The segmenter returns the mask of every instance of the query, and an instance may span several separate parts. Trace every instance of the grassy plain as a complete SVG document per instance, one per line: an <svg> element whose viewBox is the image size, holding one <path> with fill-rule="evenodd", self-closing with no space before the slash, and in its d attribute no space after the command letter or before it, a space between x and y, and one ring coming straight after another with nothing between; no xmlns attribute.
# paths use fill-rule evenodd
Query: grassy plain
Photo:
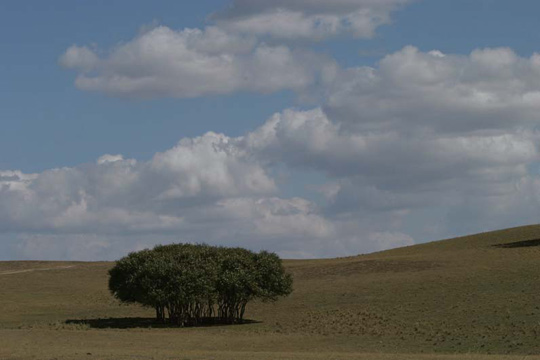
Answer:
<svg viewBox="0 0 540 360"><path fill-rule="evenodd" d="M540 240L540 226L527 226L347 258L285 262L295 281L293 295L274 304L251 304L246 316L254 322L244 325L191 328L172 328L157 326L152 322L153 310L119 304L107 292L107 271L113 263L0 262L0 359L217 359L363 359L386 360L402 359L473 360L540 359Z"/></svg>

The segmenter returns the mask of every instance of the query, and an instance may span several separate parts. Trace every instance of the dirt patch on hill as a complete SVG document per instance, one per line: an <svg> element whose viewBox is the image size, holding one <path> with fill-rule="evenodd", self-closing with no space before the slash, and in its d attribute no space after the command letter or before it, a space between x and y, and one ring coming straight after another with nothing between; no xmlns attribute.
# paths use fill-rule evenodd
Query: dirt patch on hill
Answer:
<svg viewBox="0 0 540 360"><path fill-rule="evenodd" d="M532 240L520 241L509 243L499 244L493 245L493 247L502 248L519 248L532 247L536 247L540 246L540 239L536 239Z"/></svg>
<svg viewBox="0 0 540 360"><path fill-rule="evenodd" d="M74 265L70 265L68 266L61 266L46 268L36 268L20 270L12 270L0 271L0 276L4 275L8 275L24 273L39 271L48 271L52 270L69 269L75 267Z"/></svg>

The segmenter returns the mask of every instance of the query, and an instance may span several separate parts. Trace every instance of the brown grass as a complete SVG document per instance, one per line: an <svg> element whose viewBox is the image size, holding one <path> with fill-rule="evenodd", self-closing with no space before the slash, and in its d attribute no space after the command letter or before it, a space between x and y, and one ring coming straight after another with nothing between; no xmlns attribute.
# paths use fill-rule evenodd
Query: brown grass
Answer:
<svg viewBox="0 0 540 360"><path fill-rule="evenodd" d="M252 304L246 316L258 322L244 325L186 329L156 327L151 321L152 311L119 304L107 293L107 271L111 263L0 262L0 273L30 269L42 269L37 271L0 275L0 358L29 359L97 359L212 359L350 359L532 359L531 354L540 355L540 246L529 246L540 237L540 226L528 226L348 258L285 262L295 279L295 290L292 296L275 304ZM484 356L488 354L508 354L514 357ZM519 246L495 246L517 242ZM75 266L68 269L53 269L58 266Z"/></svg>

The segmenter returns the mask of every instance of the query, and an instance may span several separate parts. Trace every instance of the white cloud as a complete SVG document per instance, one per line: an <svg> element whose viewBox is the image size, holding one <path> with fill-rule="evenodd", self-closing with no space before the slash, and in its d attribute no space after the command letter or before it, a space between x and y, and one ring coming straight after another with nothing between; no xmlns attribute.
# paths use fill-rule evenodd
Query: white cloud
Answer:
<svg viewBox="0 0 540 360"><path fill-rule="evenodd" d="M103 259L110 258L112 252L116 258L123 256L125 249L119 250L118 243L114 238L108 237L104 238L101 236L93 234L71 234L67 235L49 234L24 234L16 237L12 249L17 259L26 260L33 260L38 259L51 261L67 259L75 261L94 261L97 259ZM123 246L127 245L124 242Z"/></svg>
<svg viewBox="0 0 540 360"><path fill-rule="evenodd" d="M209 133L201 137L181 140L177 146L163 153L158 153L148 162L138 162L118 156L105 155L95 164L85 164L77 167L47 170L39 174L27 175L17 172L2 172L0 179L0 208L5 215L0 221L6 228L20 230L89 231L98 226L105 232L110 231L115 232L116 227L131 231L174 228L183 219L175 213L185 202L191 206L226 197L273 194L275 190L274 182L259 165L228 145L229 139L223 135Z"/></svg>
<svg viewBox="0 0 540 360"><path fill-rule="evenodd" d="M106 154L102 156L97 160L97 164L101 165L109 163L111 163L124 160L123 156L119 154L118 155L114 155Z"/></svg>
<svg viewBox="0 0 540 360"><path fill-rule="evenodd" d="M13 257L24 259L64 259L81 260L114 259L130 251L152 246L158 243L183 242L203 242L276 251L285 256L303 257L342 256L357 252L381 249L380 237L368 235L374 230L355 222L345 221L326 216L318 205L309 200L297 197L287 198L279 197L277 188L260 160L242 146L242 139L231 139L221 134L209 133L201 137L183 139L174 147L162 153L157 153L150 161L142 162L124 158L120 155L104 155L95 163L49 170L30 175L17 171L3 171L0 175L0 239ZM402 236L384 240L387 247L392 242L397 245L402 243Z"/></svg>
<svg viewBox="0 0 540 360"><path fill-rule="evenodd" d="M328 99L324 109L333 118L345 125L368 131L393 130L418 134L433 131L450 133L507 129L513 127L534 125L540 105L538 101L540 94L540 69L536 54L529 58L519 57L508 48L475 50L468 56L437 53L425 53L409 46L382 59L377 68L367 67L351 68L340 73L328 87Z"/></svg>
<svg viewBox="0 0 540 360"><path fill-rule="evenodd" d="M74 45L67 49L65 53L60 57L59 62L63 67L77 69L81 71L88 71L92 70L97 67L100 61L98 57L93 50L85 46L81 47Z"/></svg>
<svg viewBox="0 0 540 360"><path fill-rule="evenodd" d="M30 175L17 171L1 171L0 176L0 238L9 243L10 251L19 258L64 259L90 260L99 258L112 259L128 251L162 242L204 242L216 244L243 246L256 249L310 248L312 252L322 255L319 243L334 234L333 224L322 217L317 206L308 200L298 198L284 199L276 196L277 190L274 182L258 162L223 134L208 133L200 137L183 139L174 147L162 153L157 153L150 161L140 162L117 155L103 155L96 163L50 170Z"/></svg>
<svg viewBox="0 0 540 360"><path fill-rule="evenodd" d="M344 130L342 124L333 121L320 109L306 111L287 110L272 117L261 127L241 140L245 147L262 159L275 162L284 162L290 165L319 170L337 178L360 176L371 179L373 183L385 185L408 183L414 187L427 183L446 181L450 177L481 177L487 169L504 171L508 171L522 175L527 172L523 166L538 159L535 134L523 130L510 132L481 134L474 132L470 134L424 133L418 136L389 129L385 131L356 131ZM395 177L396 173L409 180L413 178L419 179L411 183Z"/></svg>
<svg viewBox="0 0 540 360"><path fill-rule="evenodd" d="M72 46L60 57L60 62L64 67L80 71L75 83L80 90L98 91L117 96L150 98L158 96L188 98L211 94L226 94L241 91L249 91L269 93L281 90L302 90L316 81L321 68L334 64L321 56L280 45L273 46L257 42L251 35L234 35L215 27L208 27L203 30L197 29L187 29L176 31L164 26L159 26L144 32L130 41L119 45L103 58L87 47Z"/></svg>
<svg viewBox="0 0 540 360"><path fill-rule="evenodd" d="M419 238L447 237L463 233L533 222L539 209L537 196L526 196L537 193L538 176L530 172L540 164L537 127L540 102L534 101L540 92L540 75L537 55L527 58L520 57L508 48L474 50L469 56L445 54L439 51L422 52L412 46L385 57L377 67L363 67L342 70L327 86L325 106L308 111L286 110L271 117L264 125L237 141L255 156L269 164L287 164L292 168L323 172L330 181L319 189L326 199L325 216L343 228L343 219L385 217L397 220L385 230L383 219L379 224L363 224L367 234L384 233L402 233L405 229ZM520 210L520 204L526 203L528 212Z"/></svg>
<svg viewBox="0 0 540 360"><path fill-rule="evenodd" d="M320 107L306 111L291 109L277 113L255 130L238 138L212 133L196 138L182 140L172 149L155 155L150 161L140 162L117 155L104 155L95 163L25 175L17 171L0 172L0 228L3 234L24 234L22 253L32 253L40 241L63 243L71 233L83 237L96 235L96 254L108 248L131 249L143 246L146 235L164 241L196 241L270 249L288 256L312 257L346 255L412 244L414 239L434 239L536 221L540 208L540 181L536 170L540 161L537 126L540 107L540 55L523 58L507 48L479 49L468 55L445 54L437 50L425 52L411 46L384 57L376 66L327 71L319 83L324 100ZM245 90L268 91L281 88L302 88L314 81L314 60L299 61L298 53L284 47L264 45L246 37L217 29L173 31L161 26L117 48L96 63L85 49L78 57L74 51L64 63L81 71L79 82L102 84L93 89L129 96L189 96ZM302 170L321 172L328 182L317 185L323 199L283 195L270 174L283 164L301 174ZM332 3L309 1L278 2L288 11L301 12L303 17L334 11L332 6L357 6L358 0ZM237 2L233 12L220 20L229 22L272 13L274 7L258 2ZM397 3L387 2L388 9Z"/></svg>
<svg viewBox="0 0 540 360"><path fill-rule="evenodd" d="M407 0L338 0L330 1L308 0L280 0L276 1L246 0L235 0L233 4L225 11L215 14L214 18L218 25L226 29L243 33L256 34L262 36L266 35L283 39L294 39L298 38L313 39L322 39L344 33L350 33L357 38L370 38L374 36L377 27L390 22L390 13L400 6L412 1Z"/></svg>
<svg viewBox="0 0 540 360"><path fill-rule="evenodd" d="M272 198L264 198L255 200L251 199L234 199L221 203L227 210L241 218L252 218L255 229L258 236L274 238L280 240L295 237L306 238L325 239L334 234L333 224L323 218L318 214L318 210L314 204L305 199L295 198L285 200L274 197Z"/></svg>

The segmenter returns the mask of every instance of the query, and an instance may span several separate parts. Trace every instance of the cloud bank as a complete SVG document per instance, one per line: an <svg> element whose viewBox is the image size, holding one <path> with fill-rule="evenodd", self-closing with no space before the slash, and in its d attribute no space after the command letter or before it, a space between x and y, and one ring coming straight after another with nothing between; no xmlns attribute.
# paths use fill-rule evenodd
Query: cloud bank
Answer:
<svg viewBox="0 0 540 360"><path fill-rule="evenodd" d="M357 38L372 38L377 28L390 22L390 13L400 7L412 1L405 0L337 0L331 1L309 0L280 0L274 1L252 0L235 0L229 8L214 15L214 19L218 25L230 31L253 34L287 40L298 39L320 40L341 34L350 34Z"/></svg>
<svg viewBox="0 0 540 360"><path fill-rule="evenodd" d="M210 18L212 24L202 29L192 28L177 30L164 26L143 29L138 36L107 51L93 47L72 45L59 57L59 62L63 67L79 72L74 84L81 90L103 92L113 96L140 98L168 97L185 98L240 92L270 93L284 90L303 91L319 82L335 70L335 63L329 58L300 47L287 45L287 41L300 39L309 40L321 40L342 34L348 34L354 37L368 39L373 37L377 28L390 22L390 13L413 0L340 0L328 2L316 0L267 1L235 0L226 10L213 14Z"/></svg>
<svg viewBox="0 0 540 360"><path fill-rule="evenodd" d="M108 258L121 252L159 242L196 241L271 249L289 257L341 256L412 244L416 241L439 238L537 221L540 199L540 178L535 170L539 161L538 134L535 118L540 106L536 99L540 93L540 62L537 54L525 59L506 48L476 50L467 56L420 51L412 46L384 57L377 66L341 69L325 81L323 105L309 110L287 109L274 115L253 131L236 138L210 132L200 137L183 139L174 147L144 162L108 154L102 156L95 163L28 174L17 171L1 171L0 176L0 228L3 235L16 234L20 256L31 256L33 250L44 254L41 244L51 243L50 253L79 246L86 249L82 254ZM304 184L310 196L284 196L288 185L279 180L278 167L296 173L305 171L318 173L326 179L324 184Z"/></svg>
<svg viewBox="0 0 540 360"><path fill-rule="evenodd" d="M75 81L76 86L82 90L103 92L114 96L142 98L165 97L190 98L215 94L227 94L244 91L270 93L282 90L302 90L314 84L325 70L334 66L332 61L323 56L304 50L292 49L284 45L268 45L248 35L230 33L216 27L208 27L204 29L187 29L176 31L164 26L159 26L146 31L124 44L119 45L108 53L100 56L99 51L83 46L74 45L68 48L58 61L63 67L80 72Z"/></svg>
<svg viewBox="0 0 540 360"><path fill-rule="evenodd" d="M375 66L339 68L331 58L297 46L342 35L371 39L379 26L389 23L392 12L411 1L399 0L297 0L283 1L235 0L229 8L210 17L213 24L202 29L174 30L165 26L147 29L132 39L107 51L87 46L71 45L59 59L61 66L77 71L76 86L80 89L133 98L173 97L184 98L240 92L270 93L289 89L300 95L316 93L319 103L307 109L291 108L280 111L243 136L234 138L210 132L199 137L182 139L175 146L145 162L106 153L93 163L28 174L14 170L0 171L0 250L13 253L19 258L74 259L84 260L115 259L128 251L168 242L201 242L273 250L286 257L322 257L351 255L468 233L538 222L540 198L538 115L540 111L540 54L522 57L509 48L479 48L468 54L446 54L437 50L424 52L411 45L383 57Z"/></svg>

